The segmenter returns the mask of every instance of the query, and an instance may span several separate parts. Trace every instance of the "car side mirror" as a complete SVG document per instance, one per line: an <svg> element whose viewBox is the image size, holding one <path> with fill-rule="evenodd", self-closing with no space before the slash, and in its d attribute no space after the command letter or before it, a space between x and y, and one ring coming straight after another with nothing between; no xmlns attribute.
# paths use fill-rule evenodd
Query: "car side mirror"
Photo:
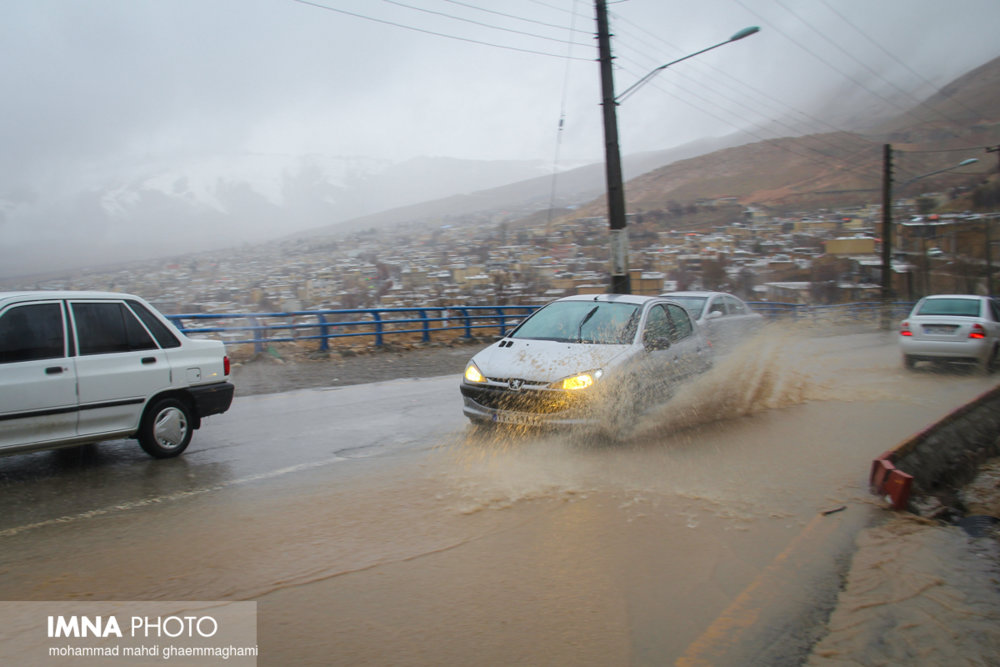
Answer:
<svg viewBox="0 0 1000 667"><path fill-rule="evenodd" d="M716 319L723 316L723 313L719 311L713 311L709 313L708 314L706 318L708 320Z"/></svg>

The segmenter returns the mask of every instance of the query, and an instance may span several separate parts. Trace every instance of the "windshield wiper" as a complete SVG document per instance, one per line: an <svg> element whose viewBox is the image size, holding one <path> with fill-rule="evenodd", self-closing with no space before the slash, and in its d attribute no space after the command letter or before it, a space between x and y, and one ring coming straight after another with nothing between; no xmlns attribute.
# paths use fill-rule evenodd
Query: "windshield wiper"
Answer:
<svg viewBox="0 0 1000 667"><path fill-rule="evenodd" d="M578 342L582 342L582 330L584 326L598 310L600 306L594 306L586 315L582 320L579 325L578 330Z"/></svg>

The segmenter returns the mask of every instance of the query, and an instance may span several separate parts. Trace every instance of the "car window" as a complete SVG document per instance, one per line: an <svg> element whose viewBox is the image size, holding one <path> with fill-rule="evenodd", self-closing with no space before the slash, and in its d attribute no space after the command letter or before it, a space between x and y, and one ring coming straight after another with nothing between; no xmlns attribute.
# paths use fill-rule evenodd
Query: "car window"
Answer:
<svg viewBox="0 0 1000 667"><path fill-rule="evenodd" d="M666 298L681 304L691 313L694 318L699 318L704 307L707 302L707 298L705 297L671 295L673 294L665 294Z"/></svg>
<svg viewBox="0 0 1000 667"><path fill-rule="evenodd" d="M1000 323L1000 302L996 299L989 300L990 306L992 312L993 320Z"/></svg>
<svg viewBox="0 0 1000 667"><path fill-rule="evenodd" d="M643 336L643 340L649 343L660 340L667 340L672 341L671 330L671 323L666 311L662 305L656 305L651 308L647 317Z"/></svg>
<svg viewBox="0 0 1000 667"><path fill-rule="evenodd" d="M634 304L585 301L556 301L537 311L525 321L511 334L511 338L537 339L602 344L630 344L635 336L638 307Z"/></svg>
<svg viewBox="0 0 1000 667"><path fill-rule="evenodd" d="M56 303L20 305L10 308L0 318L0 363L9 363L44 359L61 358L65 353L65 338L61 305Z"/></svg>
<svg viewBox="0 0 1000 667"><path fill-rule="evenodd" d="M98 302L94 303L72 303L72 309L78 335L80 354L86 355L156 349L156 343L131 311L121 302Z"/></svg>
<svg viewBox="0 0 1000 667"><path fill-rule="evenodd" d="M693 334L693 326L691 320L687 311L683 308L673 304L667 304L667 310L670 322L670 338L671 342L675 343Z"/></svg>
<svg viewBox="0 0 1000 667"><path fill-rule="evenodd" d="M127 302L130 308L135 312L155 338L160 347L166 349L180 347L181 343L168 327L161 322L152 312L139 302L134 300L128 300Z"/></svg>
<svg viewBox="0 0 1000 667"><path fill-rule="evenodd" d="M726 301L728 309L730 315L743 315L747 314L747 308L741 301L733 297L726 297Z"/></svg>
<svg viewBox="0 0 1000 667"><path fill-rule="evenodd" d="M944 315L970 317L980 317L980 299L970 298L941 298L939 299L927 299L919 306L916 315Z"/></svg>

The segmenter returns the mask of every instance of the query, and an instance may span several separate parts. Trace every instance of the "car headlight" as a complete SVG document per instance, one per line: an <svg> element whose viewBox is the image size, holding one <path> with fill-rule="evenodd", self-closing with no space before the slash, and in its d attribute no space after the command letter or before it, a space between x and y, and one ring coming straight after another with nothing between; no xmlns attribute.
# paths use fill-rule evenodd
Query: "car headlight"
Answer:
<svg viewBox="0 0 1000 667"><path fill-rule="evenodd" d="M585 389L593 385L603 374L603 370L594 370L567 377L550 385L554 388L568 390L578 390Z"/></svg>
<svg viewBox="0 0 1000 667"><path fill-rule="evenodd" d="M486 381L486 379L475 364L470 362L466 368L464 376L466 380L471 383L481 383Z"/></svg>

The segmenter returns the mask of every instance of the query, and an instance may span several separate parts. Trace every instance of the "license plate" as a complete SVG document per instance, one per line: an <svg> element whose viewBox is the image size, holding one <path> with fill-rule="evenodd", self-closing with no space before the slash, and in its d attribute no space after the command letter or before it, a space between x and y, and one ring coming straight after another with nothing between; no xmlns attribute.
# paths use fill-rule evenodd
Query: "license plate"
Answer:
<svg viewBox="0 0 1000 667"><path fill-rule="evenodd" d="M955 325L923 325L923 332L929 334L952 335L955 333L958 327Z"/></svg>

